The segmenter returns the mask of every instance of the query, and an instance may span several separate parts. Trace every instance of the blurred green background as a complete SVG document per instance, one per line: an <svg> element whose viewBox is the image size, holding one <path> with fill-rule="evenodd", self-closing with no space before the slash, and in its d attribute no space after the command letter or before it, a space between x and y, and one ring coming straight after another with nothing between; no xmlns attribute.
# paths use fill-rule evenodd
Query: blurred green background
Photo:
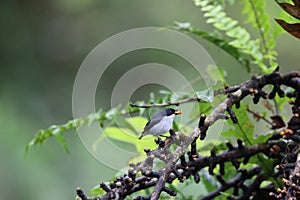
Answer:
<svg viewBox="0 0 300 200"><path fill-rule="evenodd" d="M51 139L41 146L33 148L26 157L23 149L37 130L48 127L53 124L60 124L72 118L72 88L76 73L85 57L98 43L115 34L132 28L149 26L153 27L170 26L175 21L190 21L194 26L211 31L211 27L206 26L200 11L191 0L154 0L150 1L140 0L119 1L115 0L63 0L41 1L34 0L24 1L10 1L6 0L0 2L0 23L1 27L0 38L0 64L1 68L0 77L0 113L1 135L0 146L1 162L0 173L1 185L0 189L1 199L74 199L76 186L80 186L87 191L100 182L109 180L117 172L104 166L90 155L81 143L75 131L66 134L70 151L68 155L56 141ZM298 63L300 44L298 40L287 34L282 34L277 41L278 61L283 72L300 69ZM211 55L217 64L225 68L231 83L237 83L248 78L247 74L231 57L204 41L199 40ZM280 10L275 2L268 1L268 11L273 19L277 17ZM232 16L244 20L244 16L240 14L240 7L232 7ZM130 65L137 57L133 57L127 60ZM139 57L140 61L146 60L146 55ZM155 62L155 57L150 59ZM102 103L106 104L104 98Z"/></svg>

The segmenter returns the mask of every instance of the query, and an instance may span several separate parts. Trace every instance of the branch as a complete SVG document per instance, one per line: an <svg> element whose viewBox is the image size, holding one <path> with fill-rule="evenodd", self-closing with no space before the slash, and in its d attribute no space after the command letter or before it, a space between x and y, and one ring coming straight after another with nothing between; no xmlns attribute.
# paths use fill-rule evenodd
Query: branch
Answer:
<svg viewBox="0 0 300 200"><path fill-rule="evenodd" d="M250 158L254 156L262 153L269 158L274 159L274 163L280 163L277 175L283 177L290 175L298 179L285 178L288 190L284 194L291 194L291 197L299 197L294 193L298 191L300 166L297 156L299 152L300 132L300 74L297 72L293 72L282 75L278 72L278 68L272 73L254 77L250 80L240 84L231 88L227 88L223 91L228 97L221 103L207 116L201 114L199 118L199 122L197 127L187 135L181 132L175 132L170 129L170 136L163 140L159 139L155 140L158 146L155 150L145 149L147 158L141 162L135 164L131 164L127 174L117 178L109 186L102 183L100 187L107 192L101 197L96 198L97 200L112 199L124 199L135 192L143 190L147 188L154 187L153 191L150 196L138 196L134 199L145 199L156 200L160 198L162 191L174 197L177 193L166 186L166 183L171 183L176 179L183 183L188 178L192 176L197 184L200 180L198 172L207 166L210 174L214 174L214 170L218 165L221 173L216 177L222 186L209 194L203 199L210 199L221 194L221 192L233 187L238 183L244 192L238 199L248 199L260 190L259 184L266 178L260 172L260 168L255 168L244 171L240 169L240 162L247 164ZM285 95L279 86L284 85L296 89L289 96L296 99L292 105L293 117L289 120L287 128L280 129L266 142L246 147L241 140L237 140L237 147L230 143L226 143L227 149L218 154L212 148L210 156L202 156L198 154L196 146L196 140L200 137L201 140L205 139L208 128L220 119L227 119L230 117L233 122L237 124L238 120L232 109L234 105L238 108L241 100L248 96L252 96L254 104L258 103L261 98L266 99L266 98L273 99L277 93L281 98ZM241 175L226 182L221 176L225 173L224 164L229 161ZM132 105L138 107L162 107L168 105L176 105L189 102L196 101L195 97L176 102L163 104ZM156 160L160 160L165 163L163 168L155 170L154 165ZM272 91L268 93L262 89L267 85L273 85ZM256 176L249 184L244 182L249 178ZM283 195L274 193L273 196ZM189 146L192 148L188 151Z"/></svg>
<svg viewBox="0 0 300 200"><path fill-rule="evenodd" d="M192 98L183 99L178 101L172 102L168 102L160 104L147 104L139 105L131 103L130 106L133 107L143 108L160 107L165 107L174 105L179 106L181 104L192 102L198 102L202 99L196 97L192 97Z"/></svg>
<svg viewBox="0 0 300 200"><path fill-rule="evenodd" d="M200 200L208 200L212 199L221 194L221 192L223 192L229 189L234 187L248 179L250 179L254 176L259 174L261 172L261 168L260 167L256 167L246 171L248 170L243 170L239 171L242 173L240 175L232 179L227 182L220 181L224 183L217 189L213 191L208 194L203 198Z"/></svg>
<svg viewBox="0 0 300 200"><path fill-rule="evenodd" d="M158 148L152 151L147 151L147 158L143 162L136 164L132 164L127 174L122 177L120 177L110 185L110 188L104 196L96 199L101 200L110 199L111 197L116 198L117 194L119 199L123 199L130 194L155 186L152 195L146 198L153 199L158 199L161 193L168 191L174 195L177 193L165 186L165 182L172 183L176 179L183 181L196 174L202 169L206 167L215 167L219 164L227 162L232 162L233 160L237 160L241 158L250 157L266 151L273 145L267 144L261 144L248 147L239 145L237 146L233 146L233 149L225 151L216 155L197 158L193 157L187 162L182 162L175 165L175 168L173 168L170 161L174 160L176 155L166 162L166 167L156 172L150 170L152 167L153 162L149 162L149 160L153 160L155 156L161 153L160 157L164 157L166 155L161 152L165 151L164 148ZM138 171L141 171L142 176L137 178L136 177ZM179 132L175 135L182 137L181 133ZM144 197L139 196L135 199L143 199ZM178 143L178 137L176 142L176 138L172 143ZM198 134L194 130L191 134ZM170 138L169 138L164 142L169 142ZM100 185L103 189L103 184ZM247 177L243 180L249 179ZM258 169L252 169L255 171Z"/></svg>

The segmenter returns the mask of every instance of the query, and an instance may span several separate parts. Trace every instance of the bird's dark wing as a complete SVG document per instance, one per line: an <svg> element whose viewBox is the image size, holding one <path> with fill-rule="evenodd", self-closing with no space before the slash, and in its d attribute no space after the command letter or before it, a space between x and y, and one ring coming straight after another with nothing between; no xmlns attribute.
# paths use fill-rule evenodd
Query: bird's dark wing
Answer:
<svg viewBox="0 0 300 200"><path fill-rule="evenodd" d="M151 121L153 119L160 118L160 119L165 116L167 116L167 114L165 110L162 111L157 113L153 116L152 115Z"/></svg>
<svg viewBox="0 0 300 200"><path fill-rule="evenodd" d="M146 124L145 127L149 125L151 121L150 119Z"/></svg>
<svg viewBox="0 0 300 200"><path fill-rule="evenodd" d="M150 120L149 120L144 128L144 131L143 132L150 130L152 127L161 121L161 118L155 117L157 118L154 117Z"/></svg>

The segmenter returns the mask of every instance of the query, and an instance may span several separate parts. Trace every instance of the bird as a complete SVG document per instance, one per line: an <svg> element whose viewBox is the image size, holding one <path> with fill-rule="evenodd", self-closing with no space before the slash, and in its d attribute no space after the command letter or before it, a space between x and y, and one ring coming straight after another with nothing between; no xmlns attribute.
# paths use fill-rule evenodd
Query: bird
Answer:
<svg viewBox="0 0 300 200"><path fill-rule="evenodd" d="M144 129L139 138L140 139L146 135L151 134L149 135L159 136L167 132L171 129L172 125L175 115L178 115L183 113L179 110L177 110L170 108L167 109L162 111L155 114L147 123L144 128Z"/></svg>

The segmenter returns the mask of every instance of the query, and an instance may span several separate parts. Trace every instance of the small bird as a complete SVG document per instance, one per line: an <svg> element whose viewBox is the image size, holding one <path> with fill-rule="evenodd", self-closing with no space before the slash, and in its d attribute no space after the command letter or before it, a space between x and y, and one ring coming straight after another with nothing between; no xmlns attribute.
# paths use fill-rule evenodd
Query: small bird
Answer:
<svg viewBox="0 0 300 200"><path fill-rule="evenodd" d="M172 125L175 115L178 115L182 113L181 111L170 108L169 108L165 110L157 113L149 120L144 128L144 130L139 138L140 139L146 135L151 134L149 135L159 136L165 133L171 129Z"/></svg>

